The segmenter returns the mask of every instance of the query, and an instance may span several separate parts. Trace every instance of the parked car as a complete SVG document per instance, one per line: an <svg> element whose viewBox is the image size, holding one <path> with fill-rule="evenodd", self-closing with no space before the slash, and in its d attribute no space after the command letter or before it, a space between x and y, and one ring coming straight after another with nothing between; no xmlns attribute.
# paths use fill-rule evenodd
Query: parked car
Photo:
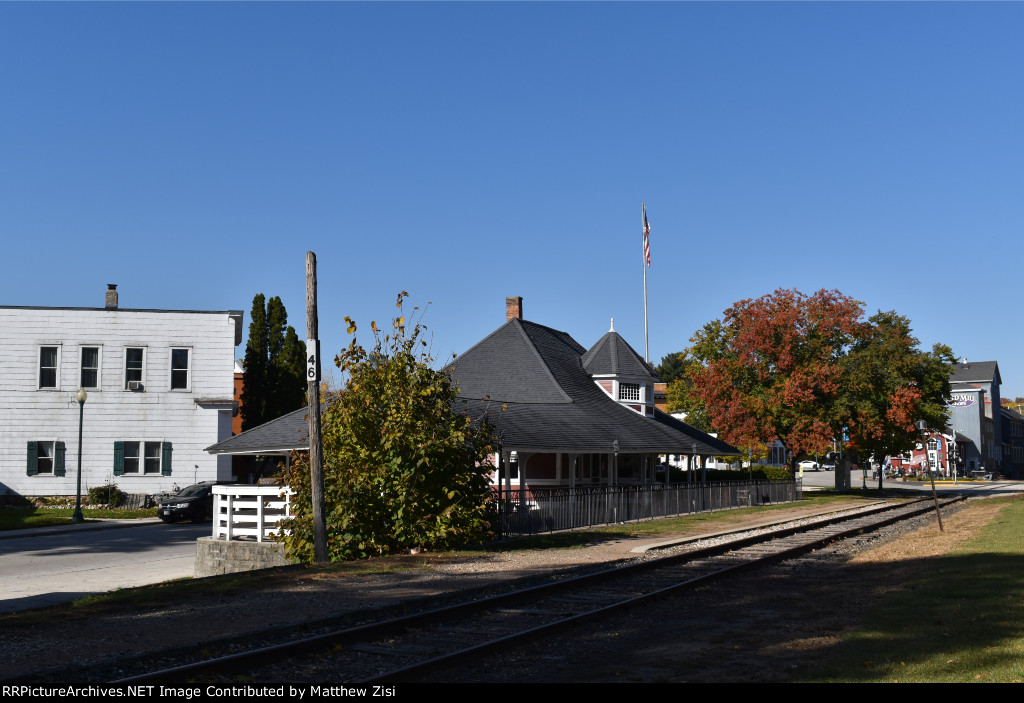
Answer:
<svg viewBox="0 0 1024 703"><path fill-rule="evenodd" d="M836 467L834 462L828 461L821 464L821 469L825 471L835 471Z"/></svg>
<svg viewBox="0 0 1024 703"><path fill-rule="evenodd" d="M212 486L217 485L217 481L209 481L188 486L172 496L163 498L160 503L158 510L158 515L161 520L169 523L187 519L196 522L204 519L212 515L213 507L213 499Z"/></svg>
<svg viewBox="0 0 1024 703"><path fill-rule="evenodd" d="M816 461L812 460L804 460L799 463L800 468L805 471L810 470L819 471L819 465Z"/></svg>

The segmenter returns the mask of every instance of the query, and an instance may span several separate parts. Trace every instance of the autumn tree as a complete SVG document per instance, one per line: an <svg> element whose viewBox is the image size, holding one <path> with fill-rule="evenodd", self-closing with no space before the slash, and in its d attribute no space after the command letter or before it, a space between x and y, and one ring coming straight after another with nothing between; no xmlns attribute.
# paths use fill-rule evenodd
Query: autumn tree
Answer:
<svg viewBox="0 0 1024 703"><path fill-rule="evenodd" d="M420 547L445 548L482 541L491 533L490 490L490 458L496 445L493 427L483 418L472 419L456 410L457 391L446 373L434 369L421 318L409 322L399 313L387 334L372 323L373 348L365 349L355 340L356 324L346 317L353 340L334 360L343 375L344 388L328 402L322 418L325 496L330 560L339 560L393 553ZM284 527L289 530L284 539L289 554L308 564L314 559L308 456L293 463L283 482L299 494L292 500L296 514ZM402 308L406 293L399 294L397 305Z"/></svg>
<svg viewBox="0 0 1024 703"><path fill-rule="evenodd" d="M739 301L725 311L723 319L710 322L694 335L689 352L696 363L689 374L695 398L707 411L711 426L727 441L737 446L754 447L768 445L777 438L793 453L792 469L799 452L813 453L827 448L845 419L842 390L844 370L841 361L863 325L861 304L837 291L822 290L809 297L799 291L781 289L757 299Z"/></svg>
<svg viewBox="0 0 1024 703"><path fill-rule="evenodd" d="M245 374L240 409L243 431L267 422L305 405L305 347L292 326L287 325L287 313L280 297L274 297L267 301L261 292L254 297L244 362Z"/></svg>
<svg viewBox="0 0 1024 703"><path fill-rule="evenodd" d="M695 393L694 386L690 373L696 364L693 358L686 352L678 352L665 357L660 368L666 367L666 361L672 357L670 378L666 390L666 411L675 414L684 414L686 423L702 432L712 432L711 421L706 409L700 399Z"/></svg>
<svg viewBox="0 0 1024 703"><path fill-rule="evenodd" d="M880 312L864 322L861 304L836 291L821 291L809 297L795 290L779 290L755 300L740 301L727 310L723 318L708 323L694 335L688 354L694 361L686 375L693 382L691 401L705 408L713 428L732 444L744 447L764 446L778 438L794 455L825 451L847 426L853 447L864 460L873 455L878 458L907 449L916 441L915 421L922 418L935 428L946 424L946 399L950 393L949 377L956 360L948 346L936 344L930 352L922 352L906 318L893 312Z"/></svg>
<svg viewBox="0 0 1024 703"><path fill-rule="evenodd" d="M880 311L863 326L842 362L844 373L843 393L851 442L865 458L873 455L879 463L887 456L910 450L918 439L914 421L921 419L927 421L929 427L943 428L948 420L946 401L950 394L950 379L956 360L949 346L935 344L930 352L920 351L918 340L911 335L910 320L893 311L885 312ZM882 472L879 472L879 489L883 486Z"/></svg>

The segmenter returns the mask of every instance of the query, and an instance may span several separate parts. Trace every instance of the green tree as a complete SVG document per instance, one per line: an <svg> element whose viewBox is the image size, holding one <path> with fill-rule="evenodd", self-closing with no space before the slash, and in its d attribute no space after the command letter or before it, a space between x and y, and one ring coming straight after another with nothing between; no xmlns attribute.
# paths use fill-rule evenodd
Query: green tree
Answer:
<svg viewBox="0 0 1024 703"><path fill-rule="evenodd" d="M672 352L662 358L661 363L655 368L655 372L661 382L669 384L684 376L688 365L688 360L685 352Z"/></svg>
<svg viewBox="0 0 1024 703"><path fill-rule="evenodd" d="M374 345L367 351L354 338L334 360L343 373L344 388L327 405L322 419L325 495L329 553L332 561L399 552L412 547L444 548L481 541L491 533L490 488L488 477L495 439L493 428L484 417L473 421L456 409L457 392L447 374L433 369L421 316L408 324L403 313L393 320L392 331L386 334L371 323ZM313 540L308 461L308 455L294 462L283 481L294 490L295 517L284 526L291 532L283 538L289 553L307 564L313 560ZM354 335L357 326L347 317L349 333ZM406 293L399 294L397 306L402 308Z"/></svg>
<svg viewBox="0 0 1024 703"><path fill-rule="evenodd" d="M936 344L930 352L920 351L918 340L912 336L909 319L892 311L878 311L861 330L844 360L844 391L852 446L858 450L862 460L873 455L879 463L887 456L910 450L918 439L914 421L924 419L931 428L943 428L948 420L946 401L950 394L950 379L956 360L949 346ZM879 472L879 488L883 479Z"/></svg>
<svg viewBox="0 0 1024 703"><path fill-rule="evenodd" d="M245 360L245 377L241 401L242 427L243 431L267 422L305 405L305 348L292 327L287 324L287 313L280 297L274 297L267 301L262 293L254 296Z"/></svg>
<svg viewBox="0 0 1024 703"><path fill-rule="evenodd" d="M243 431L265 423L264 410L267 393L267 382L269 351L269 331L267 323L265 296L261 293L254 296L250 319L249 333L244 360L245 373L240 408Z"/></svg>

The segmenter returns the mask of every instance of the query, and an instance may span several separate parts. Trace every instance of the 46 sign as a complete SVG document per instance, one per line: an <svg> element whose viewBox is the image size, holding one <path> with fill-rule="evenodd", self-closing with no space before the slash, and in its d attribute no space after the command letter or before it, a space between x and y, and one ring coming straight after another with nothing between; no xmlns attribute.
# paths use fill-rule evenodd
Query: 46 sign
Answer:
<svg viewBox="0 0 1024 703"><path fill-rule="evenodd" d="M320 378L319 349L319 340L306 340L306 378L307 382L319 382Z"/></svg>

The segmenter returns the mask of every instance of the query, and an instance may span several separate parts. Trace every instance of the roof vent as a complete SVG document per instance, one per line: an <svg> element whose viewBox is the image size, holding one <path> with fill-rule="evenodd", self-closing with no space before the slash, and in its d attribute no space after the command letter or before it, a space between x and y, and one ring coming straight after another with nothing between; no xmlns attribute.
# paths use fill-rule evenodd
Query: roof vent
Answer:
<svg viewBox="0 0 1024 703"><path fill-rule="evenodd" d="M107 284L108 286L105 297L105 309L118 309L118 294L116 290L117 284Z"/></svg>

